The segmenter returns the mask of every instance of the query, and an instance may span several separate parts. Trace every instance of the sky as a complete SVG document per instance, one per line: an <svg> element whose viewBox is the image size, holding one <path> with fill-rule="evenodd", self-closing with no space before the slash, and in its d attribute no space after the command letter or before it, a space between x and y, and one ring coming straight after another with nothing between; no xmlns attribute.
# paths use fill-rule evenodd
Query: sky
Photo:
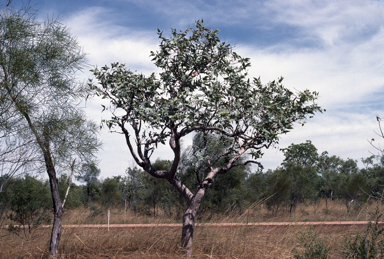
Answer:
<svg viewBox="0 0 384 259"><path fill-rule="evenodd" d="M210 1L160 0L95 0L91 1L77 0L45 0L29 2L38 10L38 16L42 21L55 16L68 27L87 55L88 65L78 77L84 82L93 75L88 71L96 66L100 67L115 62L125 63L128 69L145 74L159 71L148 56L151 50L156 51L160 42L157 33L157 29L163 31L165 36L170 35L171 28L182 30L193 26L194 21L203 20L207 27L220 30L220 39L234 46L237 53L244 57L249 57L252 65L248 74L253 77L260 77L263 84L284 76L283 84L288 88L297 91L306 89L319 92L318 102L326 112L316 114L313 119L308 120L304 127L297 123L291 132L281 137L280 143L276 148L264 151L264 156L260 161L266 169L273 169L280 165L284 157L278 149L311 140L320 153L326 151L331 155L357 160L378 153L367 141L375 137L375 143L384 147L384 140L374 133L379 131L376 116L384 116L384 1L372 0L272 0L265 1L223 0ZM104 147L97 155L100 161L99 166L103 178L124 174L126 168L135 165L130 155L123 136L103 129L99 134ZM97 123L110 117L108 113L101 113L101 102L97 99L87 101L85 110L88 116ZM153 158L172 159L171 152L167 146L161 146ZM13 0L15 6L23 1Z"/></svg>

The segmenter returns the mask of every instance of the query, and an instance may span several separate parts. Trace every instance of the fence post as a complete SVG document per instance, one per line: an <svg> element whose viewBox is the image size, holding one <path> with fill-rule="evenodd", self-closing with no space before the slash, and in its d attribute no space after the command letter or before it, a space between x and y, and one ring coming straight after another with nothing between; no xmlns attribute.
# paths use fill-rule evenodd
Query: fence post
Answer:
<svg viewBox="0 0 384 259"><path fill-rule="evenodd" d="M124 225L126 222L126 214L127 210L126 199L125 200L125 208L124 221Z"/></svg>

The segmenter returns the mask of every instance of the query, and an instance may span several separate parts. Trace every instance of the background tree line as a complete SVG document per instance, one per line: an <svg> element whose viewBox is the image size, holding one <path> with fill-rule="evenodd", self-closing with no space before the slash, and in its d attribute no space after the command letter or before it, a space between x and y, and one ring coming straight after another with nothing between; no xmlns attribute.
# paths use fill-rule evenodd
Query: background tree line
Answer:
<svg viewBox="0 0 384 259"><path fill-rule="evenodd" d="M215 183L206 195L206 199L202 201L200 215L210 216L219 213L243 213L250 205L269 197L264 203L272 214L283 213L292 213L299 203L318 203L322 198L326 201L337 200L345 205L345 209L349 212L354 204L360 201L365 201L369 196L382 197L384 173L384 161L382 157L372 156L362 160L364 167L359 169L356 161L349 159L343 159L334 155L330 156L327 152L319 153L311 141L299 144L293 144L283 150L285 159L277 169L264 171L250 167L238 167L223 175L216 175ZM163 213L170 217L178 218L182 216L184 205L184 201L178 192L163 179L153 178L137 167L127 168L125 175L103 179L98 178L100 172L95 165L82 165L83 173L76 179L83 184L71 183L71 189L66 204L68 209L99 204L105 209L116 206L141 214L156 216ZM51 219L45 215L52 207L48 180L37 179L29 174L9 180L9 188L1 194L1 209L7 211L6 216L15 222L25 225L47 222ZM185 183L193 186L194 182L196 161L191 148L183 152L180 176ZM59 190L62 200L68 187L68 175L62 175L59 179ZM172 166L172 161L159 159L152 165L159 170L168 170ZM198 142L201 136L196 135L193 142ZM217 142L217 149L223 143ZM0 181L5 181L4 176Z"/></svg>

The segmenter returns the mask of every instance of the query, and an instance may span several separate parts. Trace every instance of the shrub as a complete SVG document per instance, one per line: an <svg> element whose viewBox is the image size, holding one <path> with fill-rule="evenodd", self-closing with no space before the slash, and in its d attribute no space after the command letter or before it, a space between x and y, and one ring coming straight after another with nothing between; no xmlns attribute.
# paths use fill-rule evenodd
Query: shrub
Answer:
<svg viewBox="0 0 384 259"><path fill-rule="evenodd" d="M383 234L384 228L379 227L378 221L382 215L378 215L378 208L376 214L376 219L375 223L369 223L364 233L358 233L354 240L350 240L345 236L345 241L342 245L342 251L345 258L352 259L358 258L365 259L378 258L378 257L382 258L384 255L384 245Z"/></svg>
<svg viewBox="0 0 384 259"><path fill-rule="evenodd" d="M297 235L297 240L298 240L301 247L300 249L295 248L293 249L294 257L296 259L326 259L330 250L330 248L325 244L324 240L319 238L317 234L312 231L314 230L310 230L306 232L301 232L301 233Z"/></svg>

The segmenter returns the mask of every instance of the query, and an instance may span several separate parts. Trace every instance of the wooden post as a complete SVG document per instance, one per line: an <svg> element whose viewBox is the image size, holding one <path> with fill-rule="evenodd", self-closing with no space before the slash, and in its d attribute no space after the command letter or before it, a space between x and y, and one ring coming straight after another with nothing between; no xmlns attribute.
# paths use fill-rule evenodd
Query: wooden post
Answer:
<svg viewBox="0 0 384 259"><path fill-rule="evenodd" d="M109 231L110 217L110 210L108 210L108 231Z"/></svg>
<svg viewBox="0 0 384 259"><path fill-rule="evenodd" d="M126 198L125 200L125 210L124 221L124 225L126 222L126 215L127 207Z"/></svg>

